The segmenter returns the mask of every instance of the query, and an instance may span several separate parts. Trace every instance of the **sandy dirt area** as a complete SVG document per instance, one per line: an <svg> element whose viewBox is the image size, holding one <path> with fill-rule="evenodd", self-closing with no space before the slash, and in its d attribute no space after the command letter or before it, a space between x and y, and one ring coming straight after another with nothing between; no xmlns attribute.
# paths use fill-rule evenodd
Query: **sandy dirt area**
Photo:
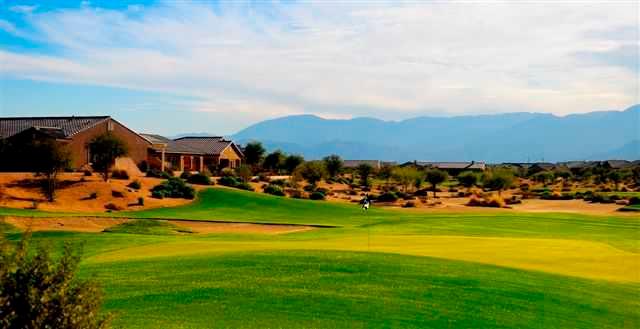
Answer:
<svg viewBox="0 0 640 329"><path fill-rule="evenodd" d="M33 231L63 231L86 232L101 232L107 228L121 224L129 221L132 219L117 218L75 217L51 218L38 218L16 217L10 216L0 220L5 222L22 230L30 229ZM272 235L306 231L314 229L314 227L294 225L268 225L245 223L227 223L213 222L181 221L169 220L167 222L186 229L198 234L227 233L234 233L267 234Z"/></svg>
<svg viewBox="0 0 640 329"><path fill-rule="evenodd" d="M111 179L105 183L98 174L86 177L81 173L64 173L59 176L59 188L56 194L56 202L47 202L42 194L33 174L27 173L0 173L0 206L16 208L32 208L37 205L37 209L47 211L100 212L106 211L105 207L106 203L113 203L124 210L134 210L182 205L191 202L191 200L166 198L161 200L150 197L150 189L162 182L160 178L137 177L127 180ZM138 180L141 184L141 190L134 190L126 186L134 180ZM144 206L138 205L138 197L144 197ZM114 196L114 191L121 193L122 197ZM98 196L94 199L90 197L93 192ZM198 190L202 186L193 185Z"/></svg>
<svg viewBox="0 0 640 329"><path fill-rule="evenodd" d="M33 231L63 231L86 232L101 232L105 229L128 221L128 219L96 218L38 218L16 217L7 217L3 219L5 222L14 226L21 230L31 229Z"/></svg>

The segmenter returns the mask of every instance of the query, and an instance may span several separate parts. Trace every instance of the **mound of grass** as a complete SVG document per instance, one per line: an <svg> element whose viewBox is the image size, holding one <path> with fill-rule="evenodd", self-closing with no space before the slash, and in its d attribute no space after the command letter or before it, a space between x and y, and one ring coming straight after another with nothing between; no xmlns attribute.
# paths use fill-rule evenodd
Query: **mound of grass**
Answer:
<svg viewBox="0 0 640 329"><path fill-rule="evenodd" d="M165 221L142 219L132 220L106 229L103 232L112 233L140 234L149 235L170 235L178 233L193 233L189 230L175 225Z"/></svg>

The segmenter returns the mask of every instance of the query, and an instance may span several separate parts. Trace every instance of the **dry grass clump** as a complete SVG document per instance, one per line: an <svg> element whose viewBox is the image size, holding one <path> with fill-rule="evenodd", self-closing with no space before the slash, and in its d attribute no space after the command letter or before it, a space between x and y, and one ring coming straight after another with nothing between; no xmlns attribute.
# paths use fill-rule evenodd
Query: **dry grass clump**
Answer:
<svg viewBox="0 0 640 329"><path fill-rule="evenodd" d="M482 198L476 195L472 195L470 198L468 203L466 204L467 206L484 207L507 208L506 203L502 197L498 195L492 195Z"/></svg>

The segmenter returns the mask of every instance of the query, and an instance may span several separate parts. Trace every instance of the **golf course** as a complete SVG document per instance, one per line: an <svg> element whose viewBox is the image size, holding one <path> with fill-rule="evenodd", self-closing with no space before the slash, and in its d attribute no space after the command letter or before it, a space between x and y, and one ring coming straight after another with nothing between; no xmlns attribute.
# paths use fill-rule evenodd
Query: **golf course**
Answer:
<svg viewBox="0 0 640 329"><path fill-rule="evenodd" d="M464 328L639 328L640 321L640 221L634 216L597 216L562 213L526 213L506 210L456 213L439 212L427 213L409 209L373 208L365 213L355 204L292 199L225 188L208 188L201 191L193 203L181 206L109 213L95 213L90 216L129 220L99 232L57 231L35 231L32 239L59 251L66 240L83 247L80 277L100 282L105 294L104 311L113 314L113 327L134 328L195 328L218 327L251 328L331 328L335 327ZM256 230L210 233L197 233L176 224L189 220L197 222L222 222L277 225L301 228L283 233L262 233ZM66 218L84 217L88 214L44 212L35 210L0 208L0 217ZM22 232L9 224L3 224L10 239L19 240Z"/></svg>

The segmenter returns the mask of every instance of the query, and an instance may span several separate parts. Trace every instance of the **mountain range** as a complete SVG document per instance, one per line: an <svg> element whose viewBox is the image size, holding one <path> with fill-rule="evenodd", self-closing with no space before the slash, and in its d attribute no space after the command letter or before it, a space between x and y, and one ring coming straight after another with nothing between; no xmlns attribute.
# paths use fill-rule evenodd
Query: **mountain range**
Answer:
<svg viewBox="0 0 640 329"><path fill-rule="evenodd" d="M490 163L547 161L551 162L575 160L620 159L635 160L640 158L640 105L634 105L622 111L603 111L561 116L539 113L522 113L445 117L420 117L399 121L387 121L371 118L357 118L345 120L325 119L311 115L288 116L264 121L250 126L231 136L236 141L243 144L252 140L261 141L268 150L280 149L288 153L302 154L309 159L317 159L330 154L337 154L346 159L373 159L399 161L421 160L442 161L485 161Z"/></svg>

